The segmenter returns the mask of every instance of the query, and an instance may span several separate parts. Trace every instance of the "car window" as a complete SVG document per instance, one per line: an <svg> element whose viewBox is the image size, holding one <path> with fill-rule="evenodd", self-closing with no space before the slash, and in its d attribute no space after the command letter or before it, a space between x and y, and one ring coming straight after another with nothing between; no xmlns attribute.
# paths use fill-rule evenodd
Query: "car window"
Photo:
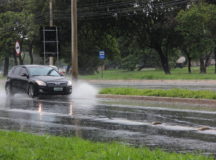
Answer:
<svg viewBox="0 0 216 160"><path fill-rule="evenodd" d="M11 68L12 69L8 72L8 76L10 76L10 77L14 75L14 73L15 67Z"/></svg>
<svg viewBox="0 0 216 160"><path fill-rule="evenodd" d="M59 76L59 73L54 69L53 69L49 71L48 75L51 76Z"/></svg>
<svg viewBox="0 0 216 160"><path fill-rule="evenodd" d="M50 67L30 67L28 69L31 77L32 76L60 76L60 75L54 68Z"/></svg>
<svg viewBox="0 0 216 160"><path fill-rule="evenodd" d="M12 71L12 75L19 75L19 73L21 69L21 67L15 67Z"/></svg>
<svg viewBox="0 0 216 160"><path fill-rule="evenodd" d="M22 67L23 68L20 68L19 72L19 76L22 76L24 74L28 75L28 73L26 69Z"/></svg>

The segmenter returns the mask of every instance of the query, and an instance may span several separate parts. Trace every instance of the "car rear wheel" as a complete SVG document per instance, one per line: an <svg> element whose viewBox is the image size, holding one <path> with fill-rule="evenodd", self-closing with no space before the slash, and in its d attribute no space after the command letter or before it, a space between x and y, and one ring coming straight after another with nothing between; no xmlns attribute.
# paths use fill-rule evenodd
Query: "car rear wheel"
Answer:
<svg viewBox="0 0 216 160"><path fill-rule="evenodd" d="M36 90L33 84L30 84L28 90L28 95L33 98L34 97L38 96L37 95Z"/></svg>
<svg viewBox="0 0 216 160"><path fill-rule="evenodd" d="M13 92L10 84L7 84L5 87L6 94L9 96L13 96L15 94Z"/></svg>

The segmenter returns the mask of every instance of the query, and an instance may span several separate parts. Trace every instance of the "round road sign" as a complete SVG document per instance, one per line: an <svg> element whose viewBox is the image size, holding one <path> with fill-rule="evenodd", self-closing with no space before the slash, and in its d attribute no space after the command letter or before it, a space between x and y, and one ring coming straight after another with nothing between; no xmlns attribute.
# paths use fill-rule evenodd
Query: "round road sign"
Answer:
<svg viewBox="0 0 216 160"><path fill-rule="evenodd" d="M21 54L21 49L19 41L16 41L15 48L16 54L17 56Z"/></svg>

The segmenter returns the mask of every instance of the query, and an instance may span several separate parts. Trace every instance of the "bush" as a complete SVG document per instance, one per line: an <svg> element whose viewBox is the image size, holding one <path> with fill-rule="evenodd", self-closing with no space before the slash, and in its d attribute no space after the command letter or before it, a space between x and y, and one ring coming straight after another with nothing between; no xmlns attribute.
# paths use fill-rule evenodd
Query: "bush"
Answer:
<svg viewBox="0 0 216 160"><path fill-rule="evenodd" d="M122 59L122 66L121 64L122 69L129 70L127 71L132 71L136 69L136 66L138 62L138 57L134 55L131 54L126 57Z"/></svg>

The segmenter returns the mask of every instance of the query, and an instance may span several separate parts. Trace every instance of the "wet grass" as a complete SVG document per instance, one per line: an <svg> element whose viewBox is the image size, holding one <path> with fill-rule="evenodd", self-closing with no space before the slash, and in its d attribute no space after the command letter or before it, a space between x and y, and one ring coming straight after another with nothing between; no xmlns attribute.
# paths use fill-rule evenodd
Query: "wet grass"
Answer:
<svg viewBox="0 0 216 160"><path fill-rule="evenodd" d="M216 99L216 93L215 91L203 90L197 90L179 89L144 89L126 88L105 88L100 91L100 94L104 94L123 95L128 95L147 96L152 96L167 97L171 97L188 98L207 99Z"/></svg>
<svg viewBox="0 0 216 160"><path fill-rule="evenodd" d="M49 136L39 136L30 134L14 132L0 131L0 159L5 160L213 160L213 157L209 157L197 154L184 154L172 153L164 152L160 150L151 150L144 148L136 148L123 145L116 143L100 143L92 142L84 140L77 138L69 138Z"/></svg>
<svg viewBox="0 0 216 160"><path fill-rule="evenodd" d="M152 69L140 71L134 71L114 70L108 70L103 72L103 79L101 73L93 74L95 75L90 75L80 76L81 79L95 79L114 80L133 80L135 79L140 80L145 79L150 80L154 79L158 80L161 79L166 80L164 79L175 80L198 80L196 79L203 80L212 80L216 79L216 75L214 72L214 67L212 66L207 69L207 74L200 74L199 71L199 67L193 67L192 69L192 73L188 75L187 68L185 68L179 69L181 68L174 69L170 72L173 74L168 75L164 74L164 73L162 70Z"/></svg>

